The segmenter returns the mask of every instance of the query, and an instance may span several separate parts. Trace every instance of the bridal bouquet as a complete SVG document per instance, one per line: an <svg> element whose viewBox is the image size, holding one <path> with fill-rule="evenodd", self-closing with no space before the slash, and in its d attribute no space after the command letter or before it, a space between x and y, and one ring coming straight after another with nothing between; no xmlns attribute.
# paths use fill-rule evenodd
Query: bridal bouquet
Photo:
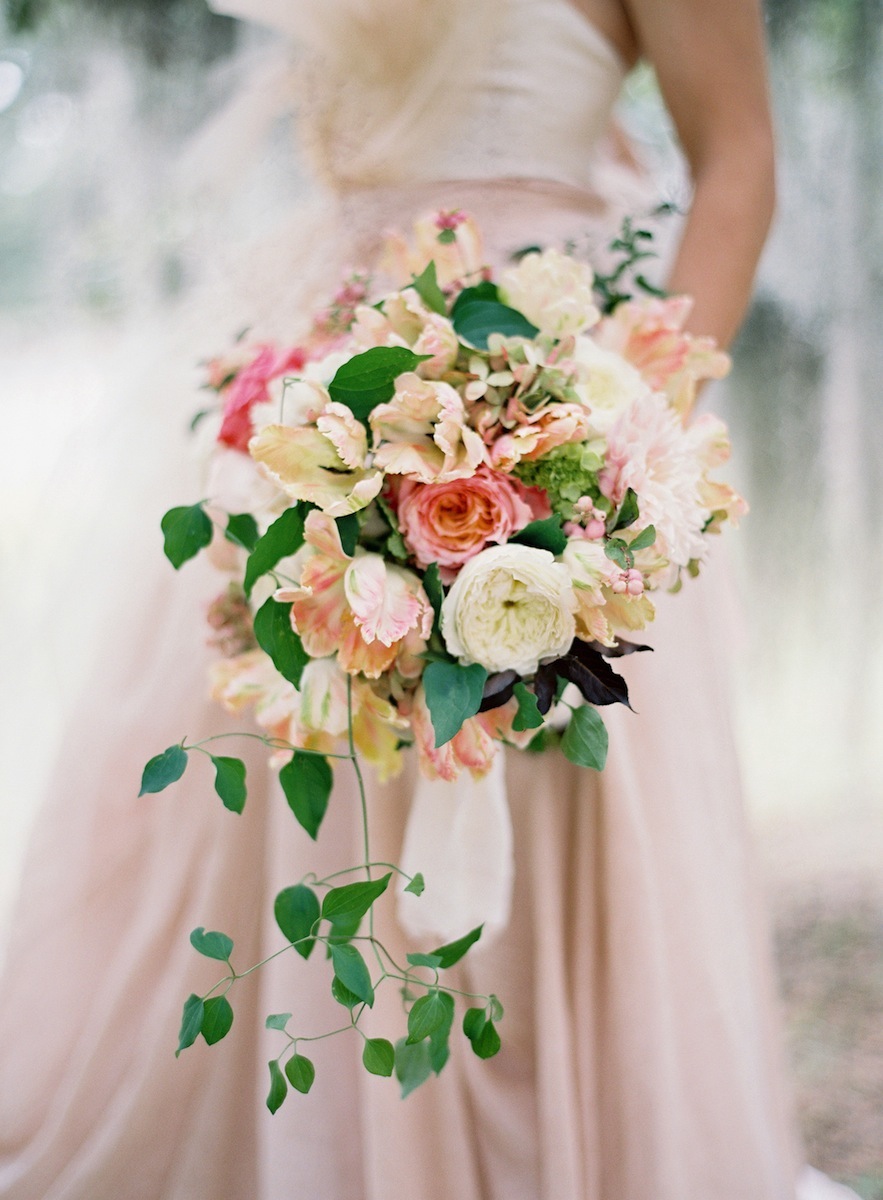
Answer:
<svg viewBox="0 0 883 1200"><path fill-rule="evenodd" d="M374 280L354 274L296 347L241 343L208 366L214 395L207 501L171 510L162 520L166 553L176 569L205 547L230 580L209 611L212 640L222 654L213 668L212 693L232 712L252 707L293 814L312 838L318 834L332 785L332 761L365 761L385 780L397 772L410 746L425 776L452 781L464 771L483 777L503 744L560 752L580 766L603 769L608 740L598 707L628 701L627 686L610 661L644 647L630 640L654 619L653 593L698 572L710 536L746 509L739 495L712 475L728 456L727 429L712 415L688 421L699 381L724 374L728 362L711 341L683 333L689 300L623 293L624 270L642 256L643 231L625 230L618 269L602 276L571 254L531 249L497 277L483 265L479 231L464 213L443 211L417 224L414 243L392 238L382 270L400 285L377 297ZM365 1036L364 1064L374 1074L398 1074L404 1093L445 1064L456 991L439 985L439 973L461 958L482 931L395 965L373 933L373 906L393 874L378 876L366 852L362 882L301 882L276 897L276 919L286 939L305 959L320 940L331 958L333 998L348 1009L355 1029L384 978L404 979L409 1034L397 1046ZM196 930L194 948L229 964L223 994L189 998L178 1048L224 1036L234 1017L225 993L236 979L227 935ZM240 812L246 797L244 763L181 742L146 766L141 791L158 791L181 776L193 749L210 755L218 792L227 807ZM314 1069L287 1029L287 1013L268 1018L289 1040L285 1065L271 1063L270 1108L279 1107L288 1085L309 1091ZM481 1057L496 1053L501 1005L493 995L467 1011L463 1030ZM374 979L357 943L377 958ZM405 888L419 895L424 881L416 874Z"/></svg>

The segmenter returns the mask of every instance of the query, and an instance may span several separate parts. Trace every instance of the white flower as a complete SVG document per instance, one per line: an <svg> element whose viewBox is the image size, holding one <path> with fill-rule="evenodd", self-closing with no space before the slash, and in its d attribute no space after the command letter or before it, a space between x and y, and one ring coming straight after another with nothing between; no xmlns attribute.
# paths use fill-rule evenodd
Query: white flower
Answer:
<svg viewBox="0 0 883 1200"><path fill-rule="evenodd" d="M592 338L580 337L576 341L571 359L576 369L575 392L590 411L592 430L601 435L606 433L622 411L638 397L648 394L650 390L637 369L629 363L617 352L602 348Z"/></svg>
<svg viewBox="0 0 883 1200"><path fill-rule="evenodd" d="M525 676L535 672L541 659L565 654L575 635L575 598L569 573L548 551L512 543L483 550L463 567L442 605L442 631L448 651L465 664L476 662L492 672L512 669Z"/></svg>
<svg viewBox="0 0 883 1200"><path fill-rule="evenodd" d="M550 248L542 253L532 252L524 255L517 266L502 274L499 287L501 299L519 311L540 329L541 333L560 338L578 333L600 320L600 313L595 305L593 289L594 276L590 266Z"/></svg>
<svg viewBox="0 0 883 1200"><path fill-rule="evenodd" d="M347 677L340 668L335 658L310 659L304 669L300 686L300 702L297 719L301 727L309 733L323 732L334 738L344 735L348 728Z"/></svg>
<svg viewBox="0 0 883 1200"><path fill-rule="evenodd" d="M259 514L272 506L278 494L274 485L263 476L252 459L238 451L219 444L209 464L206 485L206 493L213 506L225 513L231 514L248 513Z"/></svg>

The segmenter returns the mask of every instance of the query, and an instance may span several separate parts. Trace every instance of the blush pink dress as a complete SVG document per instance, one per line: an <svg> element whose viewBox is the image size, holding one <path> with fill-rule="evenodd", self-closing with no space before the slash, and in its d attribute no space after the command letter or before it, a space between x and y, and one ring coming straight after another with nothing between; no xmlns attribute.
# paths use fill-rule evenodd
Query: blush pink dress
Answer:
<svg viewBox="0 0 883 1200"><path fill-rule="evenodd" d="M187 942L197 924L230 932L243 966L276 949L271 897L310 870L323 873L359 860L356 795L342 773L317 847L296 826L259 754L247 753L252 791L241 819L222 811L199 764L162 796L134 799L144 759L170 743L232 726L206 696L200 601L213 590L208 569L194 563L174 578L151 532L156 583L141 583L117 621L114 653L100 666L70 731L29 858L0 1003L0 1198L18 1200L781 1200L836 1197L841 1190L817 1176L801 1176L782 1060L779 1014L729 722L720 613L713 575L662 601L651 654L626 664L637 714L612 713L610 761L602 776L573 767L559 755L506 757L507 785L515 832L516 882L512 921L494 945L473 952L456 976L464 990L497 991L506 1007L501 1054L481 1063L460 1037L442 1074L402 1102L395 1081L366 1075L355 1037L315 1043L316 1085L308 1098L292 1094L274 1118L266 1111L267 1061L281 1050L279 1035L263 1030L266 1013L291 1010L300 1033L319 1033L337 1019L325 965L284 956L234 990L235 1024L226 1042L173 1056L183 998L218 978ZM383 231L437 206L467 208L482 224L494 260L521 246L591 233L600 244L632 201L598 165L598 149L626 71L615 51L567 0L501 0L495 5L460 5L458 39L425 68L442 78L431 106L415 84L366 135L345 126L361 97L343 94L329 135L327 110L313 121L313 146L332 188L320 234L303 226L251 262L236 300L250 319L285 328L300 320L297 280L333 280L335 263L368 261ZM400 781L371 793L373 857L396 861L413 786L413 764ZM226 7L289 25L293 0L244 0ZM154 517L195 488L182 470L158 487ZM368 1033L397 1038L404 1026L396 1003L372 1013ZM497 8L488 53L479 57L468 23ZM388 908L382 921L389 946L404 955L405 938ZM452 112L442 112L446 74ZM192 356L218 347L204 339Z"/></svg>

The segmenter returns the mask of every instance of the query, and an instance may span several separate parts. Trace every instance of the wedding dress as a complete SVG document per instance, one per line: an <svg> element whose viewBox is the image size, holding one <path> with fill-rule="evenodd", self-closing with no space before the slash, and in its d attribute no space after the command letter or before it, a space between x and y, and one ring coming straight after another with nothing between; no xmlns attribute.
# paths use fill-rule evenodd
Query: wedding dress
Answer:
<svg viewBox="0 0 883 1200"><path fill-rule="evenodd" d="M324 873L358 860L354 789L342 776L315 848L294 823L258 754L247 754L251 794L241 819L219 811L207 774L194 770L174 790L135 801L134 786L146 757L174 741L233 727L207 702L199 601L213 589L209 569L191 563L178 578L161 562L153 533L142 548L156 560L156 583L146 585L141 543L128 564L139 579L68 738L30 856L0 1004L0 1196L10 1200L682 1200L833 1200L845 1192L813 1172L800 1175L780 1046L777 1004L727 714L724 651L713 572L661 603L653 654L625 664L637 714L612 713L610 761L600 777L557 756L506 756L507 787L515 831L516 887L510 925L492 946L475 949L457 973L465 990L498 992L505 1006L502 1054L480 1063L462 1040L441 1075L402 1102L394 1081L364 1074L354 1038L316 1043L317 1081L309 1098L292 1095L274 1118L263 1108L267 1060L279 1053L278 1035L262 1029L266 1013L293 1010L300 1029L318 1032L335 1020L321 963L282 958L235 989L235 1028L223 1045L172 1056L182 1000L217 977L189 948L188 932L199 924L231 933L242 964L279 946L269 913L274 892L312 870ZM326 0L225 0L225 9L264 19L313 46L328 72L307 73L304 104L311 151L332 191L333 211L252 256L234 291L243 316L288 335L304 317L303 296L334 283L336 266L370 261L384 231L436 207L464 207L482 223L494 260L525 244L592 235L599 246L647 186L597 153L626 70L614 49L568 0ZM414 782L412 767L390 787L371 789L373 857L396 861ZM178 460L164 469L147 525L170 503L188 503L189 470ZM372 1036L401 1036L401 1009L373 1014ZM386 911L384 936L403 953L404 936ZM371 24L379 3L391 25ZM219 347L203 341L192 357Z"/></svg>

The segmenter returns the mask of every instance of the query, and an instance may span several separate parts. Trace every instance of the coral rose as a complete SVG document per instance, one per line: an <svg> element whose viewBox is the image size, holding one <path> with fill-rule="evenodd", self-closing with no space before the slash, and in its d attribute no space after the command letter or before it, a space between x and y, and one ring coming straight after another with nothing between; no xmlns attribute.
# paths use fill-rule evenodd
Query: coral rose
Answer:
<svg viewBox="0 0 883 1200"><path fill-rule="evenodd" d="M403 481L398 496L398 518L404 541L422 569L437 561L444 582L451 582L461 566L491 543L503 543L533 520L551 515L548 503L537 489L529 490L515 478L481 466L472 477L440 484L422 484L409 480Z"/></svg>

